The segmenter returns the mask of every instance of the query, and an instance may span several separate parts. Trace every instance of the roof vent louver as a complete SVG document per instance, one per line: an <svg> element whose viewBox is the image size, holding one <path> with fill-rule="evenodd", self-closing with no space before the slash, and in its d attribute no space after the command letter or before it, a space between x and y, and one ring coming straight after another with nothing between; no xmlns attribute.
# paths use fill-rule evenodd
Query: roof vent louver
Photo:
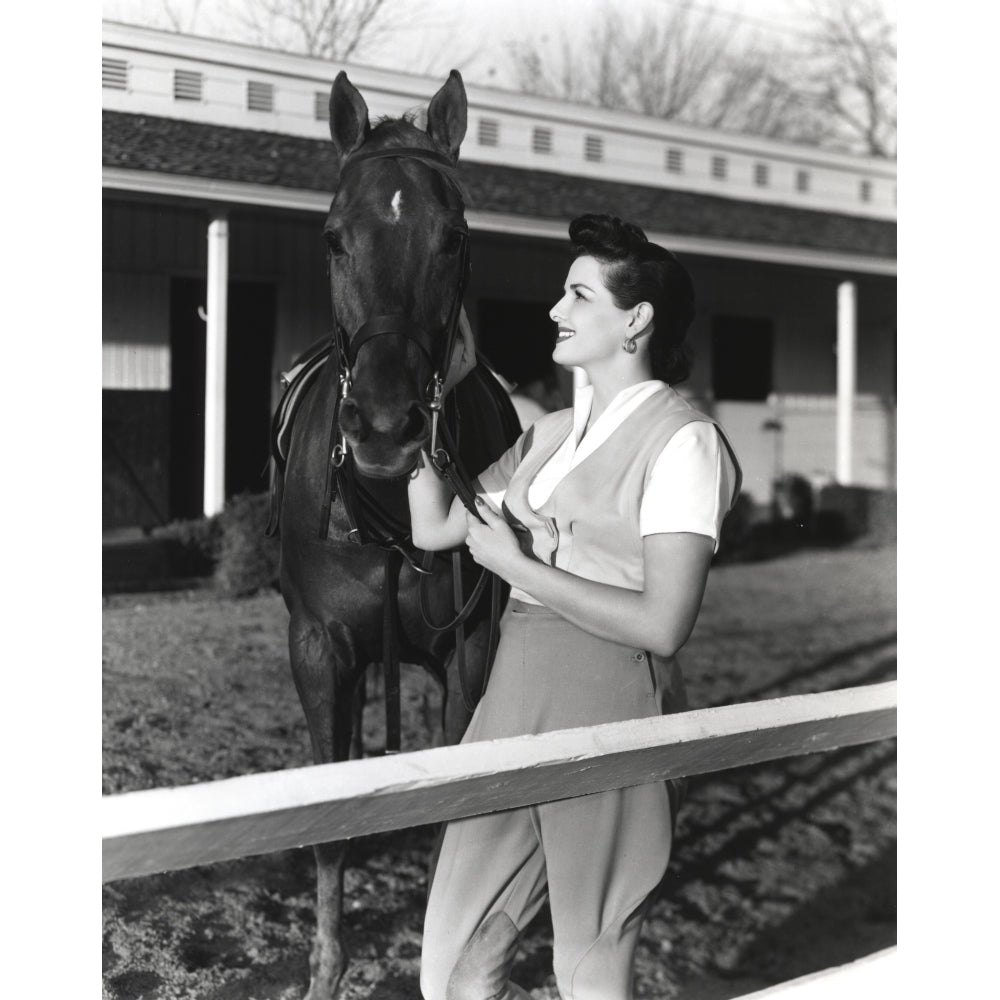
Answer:
<svg viewBox="0 0 1000 1000"><path fill-rule="evenodd" d="M498 120L486 118L480 118L478 124L477 139L478 145L495 147L499 145L499 135L500 125Z"/></svg>
<svg viewBox="0 0 1000 1000"><path fill-rule="evenodd" d="M584 145L584 157L586 161L595 162L599 162L603 161L603 137L592 135L586 135Z"/></svg>
<svg viewBox="0 0 1000 1000"><path fill-rule="evenodd" d="M272 112L274 105L274 86L269 83L251 80L247 86L247 108L251 111Z"/></svg>
<svg viewBox="0 0 1000 1000"><path fill-rule="evenodd" d="M551 129L539 127L534 127L532 134L532 150L537 153L543 153L547 154L552 152L552 143L553 135Z"/></svg>
<svg viewBox="0 0 1000 1000"><path fill-rule="evenodd" d="M181 70L174 70L174 85L173 92L175 100L202 101L203 74L197 71Z"/></svg>
<svg viewBox="0 0 1000 1000"><path fill-rule="evenodd" d="M682 173L683 169L683 150L676 148L668 148L666 151L665 165L668 172L675 173Z"/></svg>
<svg viewBox="0 0 1000 1000"><path fill-rule="evenodd" d="M128 90L128 63L122 59L102 57L102 88Z"/></svg>

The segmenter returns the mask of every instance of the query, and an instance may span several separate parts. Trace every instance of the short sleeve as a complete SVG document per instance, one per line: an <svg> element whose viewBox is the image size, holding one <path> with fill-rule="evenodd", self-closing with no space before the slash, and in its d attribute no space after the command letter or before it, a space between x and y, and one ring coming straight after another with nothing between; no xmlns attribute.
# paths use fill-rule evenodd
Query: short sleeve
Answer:
<svg viewBox="0 0 1000 1000"><path fill-rule="evenodd" d="M640 509L640 532L642 536L659 533L688 532L706 535L713 539L717 550L723 520L733 501L732 491L736 480L735 468L715 426L708 421L691 421L675 433L657 458L644 493Z"/></svg>

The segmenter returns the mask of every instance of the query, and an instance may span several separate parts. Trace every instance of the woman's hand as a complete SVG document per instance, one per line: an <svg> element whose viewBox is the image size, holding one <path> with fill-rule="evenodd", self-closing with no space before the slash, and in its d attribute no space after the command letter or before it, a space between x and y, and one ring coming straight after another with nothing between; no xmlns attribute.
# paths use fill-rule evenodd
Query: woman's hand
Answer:
<svg viewBox="0 0 1000 1000"><path fill-rule="evenodd" d="M421 451L416 470L411 474L408 486L408 497L411 519L411 538L416 548L433 551L446 550L459 546L464 540L466 532L465 508L438 474L425 453Z"/></svg>
<svg viewBox="0 0 1000 1000"><path fill-rule="evenodd" d="M503 517L481 498L477 498L477 509L485 522L481 522L470 513L466 512L467 528L466 543L475 562L505 579L508 583L513 583L519 567L528 561L521 550L515 534Z"/></svg>

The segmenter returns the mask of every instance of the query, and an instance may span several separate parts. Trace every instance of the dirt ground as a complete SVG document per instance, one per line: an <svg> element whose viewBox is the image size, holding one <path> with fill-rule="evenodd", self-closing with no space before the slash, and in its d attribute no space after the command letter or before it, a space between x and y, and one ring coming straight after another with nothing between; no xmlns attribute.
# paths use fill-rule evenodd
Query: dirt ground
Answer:
<svg viewBox="0 0 1000 1000"><path fill-rule="evenodd" d="M636 997L648 1000L724 1000L858 958L896 944L896 745L891 740L716 773L692 780L666 880L641 937L636 966ZM104 598L104 794L181 784L309 764L308 739L288 668L283 604L275 593L231 601L204 591L116 596ZM314 885L311 852L299 850L105 885L103 892L103 995L106 1000L299 1000L307 988ZM877 683L896 678L895 548L803 552L767 562L713 568L699 624L681 656L693 708ZM352 962L342 988L343 999L418 1000L420 933L432 828L422 827L357 840L347 874L346 934ZM404 668L404 750L431 745L440 697L423 671ZM551 969L551 935L545 910L529 929L515 977L538 1000L557 1000ZM385 740L377 700L365 716L365 746L375 753Z"/></svg>

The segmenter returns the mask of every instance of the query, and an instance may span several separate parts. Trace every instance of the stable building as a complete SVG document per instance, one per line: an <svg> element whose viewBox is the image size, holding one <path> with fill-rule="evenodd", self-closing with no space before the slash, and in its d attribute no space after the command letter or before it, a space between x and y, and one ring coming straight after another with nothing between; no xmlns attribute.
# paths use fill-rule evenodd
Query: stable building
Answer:
<svg viewBox="0 0 1000 1000"><path fill-rule="evenodd" d="M759 504L769 502L776 478L790 472L813 481L894 490L896 419L896 167L892 163L467 84L470 126L461 153L461 174L469 195L472 273L465 302L480 350L511 383L526 383L552 374L553 326L548 317L569 263L567 223L585 211L609 212L641 224L651 239L674 250L692 273L699 307L690 335L695 370L679 390L725 425L745 467L744 490ZM217 512L235 493L264 491L270 417L281 390L280 375L303 349L330 331L330 310L322 230L336 175L327 122L330 85L341 68L364 95L372 118L422 109L444 80L316 59L110 22L103 22L103 325L104 529L145 526ZM572 393L572 374L556 372L567 400Z"/></svg>

